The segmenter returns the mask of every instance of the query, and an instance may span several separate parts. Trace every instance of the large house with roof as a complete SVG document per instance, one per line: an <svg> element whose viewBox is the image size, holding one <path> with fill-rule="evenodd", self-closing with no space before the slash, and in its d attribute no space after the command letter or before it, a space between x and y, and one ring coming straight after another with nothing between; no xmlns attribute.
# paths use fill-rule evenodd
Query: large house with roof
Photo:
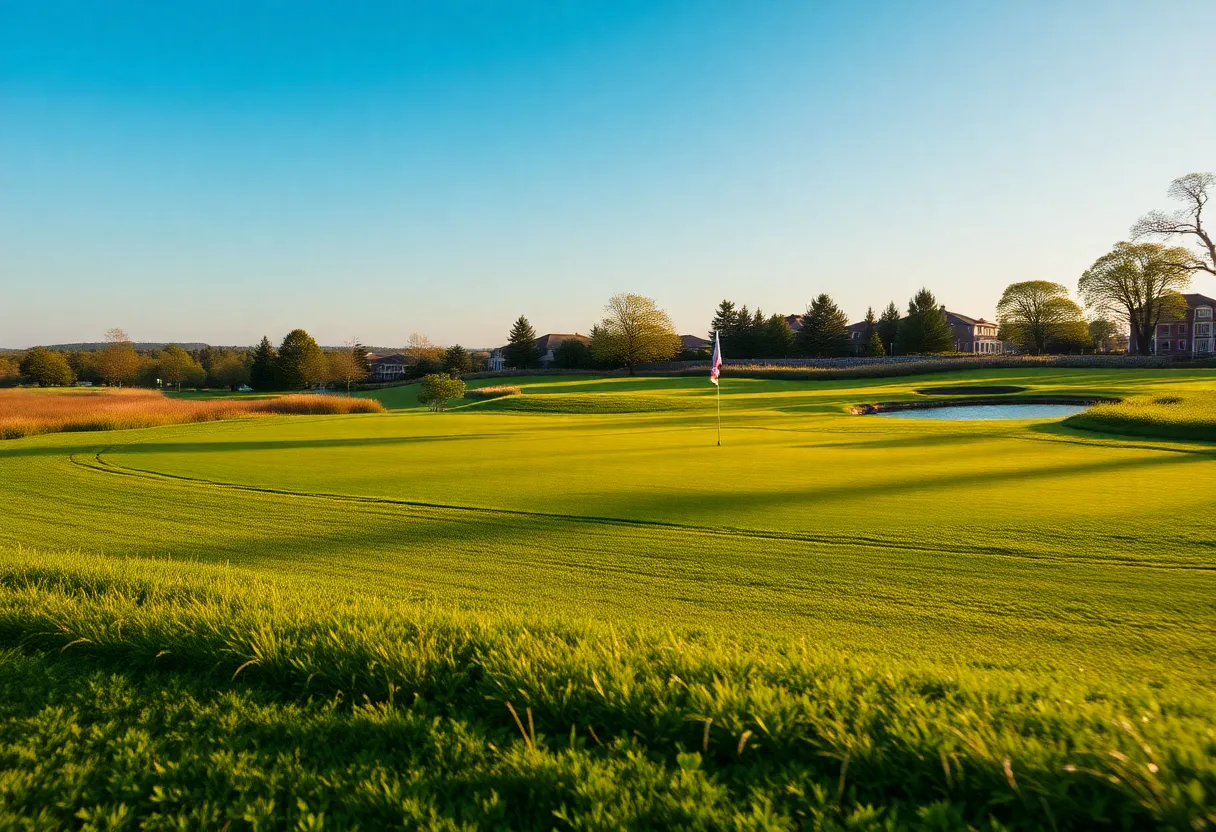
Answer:
<svg viewBox="0 0 1216 832"><path fill-rule="evenodd" d="M1152 353L1163 356L1207 356L1216 351L1216 335L1213 328L1216 299L1193 293L1184 293L1183 297L1188 307L1185 316L1180 319L1159 322L1153 335L1152 342ZM1135 354L1139 349L1133 338L1129 346L1129 352Z"/></svg>
<svg viewBox="0 0 1216 832"><path fill-rule="evenodd" d="M943 307L947 322L954 335L954 351L959 352L979 354L1002 354L1006 352L1006 345L999 338L999 325L981 318L974 318L947 310ZM851 350L855 354L861 354L865 348L868 326L864 320L848 325L847 330L849 334ZM792 331L796 332L801 329L801 315L786 315L784 319ZM889 350L891 345L883 345Z"/></svg>
<svg viewBox="0 0 1216 832"><path fill-rule="evenodd" d="M406 355L399 353L384 355L373 353L368 353L367 357L369 368L368 381L375 383L384 383L404 380L407 364L412 363Z"/></svg>
<svg viewBox="0 0 1216 832"><path fill-rule="evenodd" d="M590 347L590 336L575 333L571 334L559 334L551 333L538 338L533 342L539 356L539 363L542 368L548 368L554 362L556 349L564 342L570 340L578 340ZM506 347L500 347L491 351L488 361L488 369L496 371L506 369L505 356Z"/></svg>

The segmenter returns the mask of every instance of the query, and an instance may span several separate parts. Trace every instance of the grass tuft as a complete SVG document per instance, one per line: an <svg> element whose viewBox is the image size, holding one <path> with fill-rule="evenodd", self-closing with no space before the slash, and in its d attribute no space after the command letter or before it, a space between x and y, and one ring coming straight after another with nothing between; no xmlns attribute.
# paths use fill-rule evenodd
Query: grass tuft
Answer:
<svg viewBox="0 0 1216 832"><path fill-rule="evenodd" d="M1119 403L1101 404L1066 419L1064 423L1071 427L1118 434L1190 440L1216 441L1216 397L1209 392L1185 395L1149 396L1134 397Z"/></svg>

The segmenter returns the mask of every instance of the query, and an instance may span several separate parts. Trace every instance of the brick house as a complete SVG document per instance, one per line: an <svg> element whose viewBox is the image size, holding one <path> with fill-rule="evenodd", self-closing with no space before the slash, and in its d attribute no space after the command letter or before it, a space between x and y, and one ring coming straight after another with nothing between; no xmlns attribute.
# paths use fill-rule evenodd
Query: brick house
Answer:
<svg viewBox="0 0 1216 832"><path fill-rule="evenodd" d="M1003 343L999 338L999 325L981 318L977 319L943 309L949 325L953 332L955 341L954 348L956 352L983 354L1001 354L1006 351Z"/></svg>
<svg viewBox="0 0 1216 832"><path fill-rule="evenodd" d="M1193 293L1187 293L1183 295L1188 307L1184 319L1159 322L1152 337L1152 350L1154 354L1165 356L1207 356L1216 352L1216 335L1213 328L1216 299ZM1129 353L1134 354L1138 353L1138 347L1133 338L1129 346Z"/></svg>

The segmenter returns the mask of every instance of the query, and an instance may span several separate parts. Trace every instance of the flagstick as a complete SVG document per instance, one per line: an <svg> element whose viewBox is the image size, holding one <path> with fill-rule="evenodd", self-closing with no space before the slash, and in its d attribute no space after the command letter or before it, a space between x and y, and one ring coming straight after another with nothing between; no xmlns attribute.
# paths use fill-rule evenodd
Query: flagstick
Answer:
<svg viewBox="0 0 1216 832"><path fill-rule="evenodd" d="M717 445L721 447L721 423L720 400L720 377L716 385L717 392L716 396L717 400L717 419L718 425L717 429L718 433L717 440Z"/></svg>

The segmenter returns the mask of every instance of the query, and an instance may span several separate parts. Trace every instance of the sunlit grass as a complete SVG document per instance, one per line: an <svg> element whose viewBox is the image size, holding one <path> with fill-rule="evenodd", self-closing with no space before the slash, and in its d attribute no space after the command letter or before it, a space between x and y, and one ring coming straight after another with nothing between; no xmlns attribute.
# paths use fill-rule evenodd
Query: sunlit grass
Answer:
<svg viewBox="0 0 1216 832"><path fill-rule="evenodd" d="M1181 439L1216 441L1216 393L1207 392L1134 397L1120 403L1100 405L1067 420L1068 425L1085 429L1115 433Z"/></svg>
<svg viewBox="0 0 1216 832"><path fill-rule="evenodd" d="M312 395L288 395L269 398L245 399L189 399L169 398L156 391L129 389L54 391L11 389L0 391L0 439L14 439L43 433L118 430L230 419L264 415L297 414L310 415L383 412L384 408L374 400Z"/></svg>

